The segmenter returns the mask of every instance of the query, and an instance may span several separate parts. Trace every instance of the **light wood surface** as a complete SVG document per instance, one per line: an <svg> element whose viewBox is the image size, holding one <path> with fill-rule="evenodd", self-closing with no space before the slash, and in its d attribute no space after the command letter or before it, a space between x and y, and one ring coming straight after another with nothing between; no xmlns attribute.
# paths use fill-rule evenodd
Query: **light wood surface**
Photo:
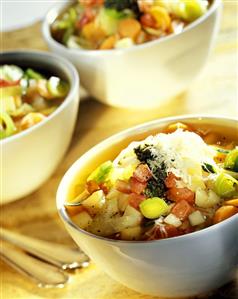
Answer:
<svg viewBox="0 0 238 299"><path fill-rule="evenodd" d="M105 106L88 97L87 101L83 101L80 106L77 125L71 145L65 157L55 173L40 189L29 196L18 201L1 207L0 224L5 227L31 236L66 244L74 244L66 232L57 215L55 204L55 194L58 185L63 175L70 165L88 149L105 138L121 130L143 122L167 116L191 113L203 113L229 115L238 117L238 64L237 47L238 7L237 0L225 1L221 28L215 46L205 68L198 79L194 82L187 92L159 108L151 111L129 111ZM102 272L104 271L93 264L86 269L79 270L71 276L71 281L64 289L40 289L24 277L20 275L4 263L0 261L1 289L1 298L8 299L37 299L41 298L94 299L152 299L152 297L139 294L119 284ZM41 24L37 23L33 26L12 32L2 34L2 46L3 50L23 48L48 50L41 36ZM230 298L238 296L237 283L233 281L233 284L218 292L224 298ZM218 298L217 292L213 298Z"/></svg>

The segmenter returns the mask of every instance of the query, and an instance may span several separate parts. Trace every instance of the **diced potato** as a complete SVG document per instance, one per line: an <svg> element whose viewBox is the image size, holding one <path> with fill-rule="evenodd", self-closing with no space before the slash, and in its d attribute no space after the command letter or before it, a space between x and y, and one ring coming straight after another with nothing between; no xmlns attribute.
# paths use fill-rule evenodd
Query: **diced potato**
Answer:
<svg viewBox="0 0 238 299"><path fill-rule="evenodd" d="M179 218L174 215L175 214L170 213L164 220L165 223L172 225L176 227L182 226L181 225L182 223Z"/></svg>
<svg viewBox="0 0 238 299"><path fill-rule="evenodd" d="M122 240L139 240L141 235L142 230L140 226L135 226L137 227L132 227L124 229L121 231L120 236Z"/></svg>
<svg viewBox="0 0 238 299"><path fill-rule="evenodd" d="M206 191L199 188L200 189L197 189L195 197L195 203L198 207L205 208L211 208L218 204L221 200L220 197L217 196L216 193L211 190L210 189L207 193Z"/></svg>
<svg viewBox="0 0 238 299"><path fill-rule="evenodd" d="M120 196L121 192L116 189L112 188L106 196L106 199L109 200L113 199L114 198L118 198Z"/></svg>
<svg viewBox="0 0 238 299"><path fill-rule="evenodd" d="M83 229L87 229L92 222L92 218L89 214L88 212L84 211L83 211L77 215L73 217L72 218L75 224L79 226L79 227Z"/></svg>
<svg viewBox="0 0 238 299"><path fill-rule="evenodd" d="M205 222L205 218L200 211L196 210L198 211L196 211L192 213L188 216L190 224L193 226L196 226L201 224Z"/></svg>
<svg viewBox="0 0 238 299"><path fill-rule="evenodd" d="M126 209L128 205L129 201L129 195L125 194L124 194L120 192L121 193L118 199L118 207L120 212L124 212Z"/></svg>
<svg viewBox="0 0 238 299"><path fill-rule="evenodd" d="M117 198L113 198L109 200L108 200L106 204L105 214L105 218L106 217L110 218L111 217L119 212L118 207L118 202Z"/></svg>
<svg viewBox="0 0 238 299"><path fill-rule="evenodd" d="M94 214L96 213L104 206L105 202L105 198L104 194L102 190L97 190L99 191L96 191L85 200L82 203L82 204L90 213Z"/></svg>
<svg viewBox="0 0 238 299"><path fill-rule="evenodd" d="M123 216L121 217L123 225L123 226L128 227L136 226L140 224L143 217L141 213L137 210L129 205L128 205L125 211Z"/></svg>
<svg viewBox="0 0 238 299"><path fill-rule="evenodd" d="M131 38L127 37L128 38L123 38L119 40L115 43L115 47L116 49L120 49L129 48L133 46L134 44L133 40Z"/></svg>

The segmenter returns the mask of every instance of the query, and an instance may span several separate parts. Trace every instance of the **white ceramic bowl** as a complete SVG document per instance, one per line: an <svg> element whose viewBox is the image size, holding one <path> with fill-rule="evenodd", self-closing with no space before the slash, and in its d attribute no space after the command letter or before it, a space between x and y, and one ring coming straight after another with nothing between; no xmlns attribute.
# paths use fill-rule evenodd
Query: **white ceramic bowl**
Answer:
<svg viewBox="0 0 238 299"><path fill-rule="evenodd" d="M0 58L0 64L15 64L21 67L30 67L34 68L57 75L66 80L70 83L70 90L68 95L63 102L47 119L24 131L0 141L1 151L1 170L0 174L1 190L1 204L6 203L20 198L29 194L38 188L42 183L46 181L53 172L65 153L70 142L76 121L79 101L79 78L76 70L73 65L60 57L46 52L28 51L15 51L13 52L4 52Z"/></svg>
<svg viewBox="0 0 238 299"><path fill-rule="evenodd" d="M58 15L64 8L68 4L64 2L59 3L48 12L43 24L43 36L49 47L52 51L70 60L78 68L83 86L87 89L89 93L102 102L111 105L119 107L136 108L149 108L159 106L163 102L172 97L186 90L205 64L218 31L222 0L214 0L212 5L207 13L189 25L181 34L173 35L127 49L106 50L102 51L96 50L81 50L69 49L52 38L50 31L50 27Z"/></svg>
<svg viewBox="0 0 238 299"><path fill-rule="evenodd" d="M191 123L206 124L210 126L215 124L224 126L229 130L237 130L238 120L233 118L192 116L181 117L157 120L135 127L113 136L93 148L77 160L67 172L60 184L57 194L57 206L61 217L68 231L77 244L107 273L113 278L130 288L142 293L164 297L173 297L192 296L213 290L228 282L233 276L238 264L238 214L229 219L200 231L186 235L157 241L123 241L113 240L93 235L77 227L69 218L63 206L68 196L70 188L76 177L80 177L80 171L86 167L89 172L93 169L92 160L99 161L103 153L107 153L103 156L104 161L111 158L109 149L126 139L129 144L135 135L142 134L152 130L160 130L170 123L179 121Z"/></svg>

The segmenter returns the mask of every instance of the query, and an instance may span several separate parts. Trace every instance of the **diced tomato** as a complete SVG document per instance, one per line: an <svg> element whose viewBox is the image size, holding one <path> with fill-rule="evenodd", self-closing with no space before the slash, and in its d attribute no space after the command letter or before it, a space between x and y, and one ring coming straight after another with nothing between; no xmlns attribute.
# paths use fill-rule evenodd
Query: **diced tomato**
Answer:
<svg viewBox="0 0 238 299"><path fill-rule="evenodd" d="M96 191L101 189L100 188L100 187L96 181L92 180L91 180L86 183L86 187L87 191L91 194Z"/></svg>
<svg viewBox="0 0 238 299"><path fill-rule="evenodd" d="M123 193L127 193L127 194L131 193L131 188L129 183L125 181L118 179L115 184L115 188L119 191Z"/></svg>
<svg viewBox="0 0 238 299"><path fill-rule="evenodd" d="M180 233L179 229L172 225L166 224L161 231L162 232L161 235L162 238L168 238L175 237L181 235L181 231Z"/></svg>
<svg viewBox="0 0 238 299"><path fill-rule="evenodd" d="M167 197L172 201L178 202L179 201L184 200L190 203L190 204L194 204L195 200L195 193L189 189L185 187L186 188L182 188L172 187L167 192Z"/></svg>
<svg viewBox="0 0 238 299"><path fill-rule="evenodd" d="M151 14L147 13L143 14L140 18L140 21L142 25L142 26L147 27L156 28L157 24L156 20L154 18Z"/></svg>
<svg viewBox="0 0 238 299"><path fill-rule="evenodd" d="M134 207L135 209L139 210L139 206L142 201L145 200L145 196L143 195L132 193L131 193L128 198L128 202L130 206Z"/></svg>
<svg viewBox="0 0 238 299"><path fill-rule="evenodd" d="M155 226L153 230L151 232L147 240L155 240L169 238L178 236L183 234L179 229L172 225L167 224L162 226L159 225Z"/></svg>
<svg viewBox="0 0 238 299"><path fill-rule="evenodd" d="M136 178L132 177L131 177L129 181L131 190L133 193L140 194L144 191L147 185L146 181L145 183L143 183L139 182Z"/></svg>
<svg viewBox="0 0 238 299"><path fill-rule="evenodd" d="M2 79L0 79L0 87L6 87L19 85L20 81L21 80L13 81L9 81Z"/></svg>
<svg viewBox="0 0 238 299"><path fill-rule="evenodd" d="M165 181L165 185L167 188L171 188L176 187L176 180L178 180L178 179L171 171L166 178Z"/></svg>
<svg viewBox="0 0 238 299"><path fill-rule="evenodd" d="M174 207L172 208L171 213L173 214L181 220L185 220L194 210L194 208L185 200L180 200L180 201L176 203Z"/></svg>
<svg viewBox="0 0 238 299"><path fill-rule="evenodd" d="M100 183L99 186L102 191L103 189L104 194L108 194L109 191L107 186L103 183Z"/></svg>
<svg viewBox="0 0 238 299"><path fill-rule="evenodd" d="M144 183L148 181L152 176L151 170L149 168L146 164L139 164L135 170L133 174L133 177L136 178L139 182Z"/></svg>

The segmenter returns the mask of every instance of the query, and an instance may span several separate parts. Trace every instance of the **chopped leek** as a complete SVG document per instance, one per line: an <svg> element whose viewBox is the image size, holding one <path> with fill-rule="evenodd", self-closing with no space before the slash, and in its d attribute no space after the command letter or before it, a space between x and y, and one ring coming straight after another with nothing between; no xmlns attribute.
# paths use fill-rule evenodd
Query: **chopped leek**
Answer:
<svg viewBox="0 0 238 299"><path fill-rule="evenodd" d="M44 79L44 77L39 73L30 68L29 68L25 71L25 75L30 79L36 79L34 80Z"/></svg>
<svg viewBox="0 0 238 299"><path fill-rule="evenodd" d="M151 219L155 219L159 217L168 213L169 209L169 207L165 201L161 198L157 197L153 197L145 200L140 203L140 210L144 217Z"/></svg>
<svg viewBox="0 0 238 299"><path fill-rule="evenodd" d="M235 194L236 193L236 189L238 185L238 181L236 179L229 175L225 173L220 173L217 177L215 183L215 191L219 196L224 197L229 197Z"/></svg>
<svg viewBox="0 0 238 299"><path fill-rule="evenodd" d="M53 97L58 98L65 97L67 95L69 88L69 87L68 83L64 82L57 77L53 76L52 77L51 76L47 82L47 87L50 93Z"/></svg>
<svg viewBox="0 0 238 299"><path fill-rule="evenodd" d="M16 130L16 128L13 121L9 115L5 112L1 111L0 114L0 139L3 139L10 136L14 134Z"/></svg>
<svg viewBox="0 0 238 299"><path fill-rule="evenodd" d="M238 148L236 148L234 149L228 153L225 159L224 163L224 167L227 169L234 170L232 171L238 172Z"/></svg>
<svg viewBox="0 0 238 299"><path fill-rule="evenodd" d="M111 161L106 161L93 171L89 177L88 177L87 181L93 180L99 183L105 182L108 178L113 168L113 165Z"/></svg>
<svg viewBox="0 0 238 299"><path fill-rule="evenodd" d="M22 69L19 67L12 65L4 65L0 67L0 79L2 79L8 81L17 81L21 79L23 75L24 74Z"/></svg>

